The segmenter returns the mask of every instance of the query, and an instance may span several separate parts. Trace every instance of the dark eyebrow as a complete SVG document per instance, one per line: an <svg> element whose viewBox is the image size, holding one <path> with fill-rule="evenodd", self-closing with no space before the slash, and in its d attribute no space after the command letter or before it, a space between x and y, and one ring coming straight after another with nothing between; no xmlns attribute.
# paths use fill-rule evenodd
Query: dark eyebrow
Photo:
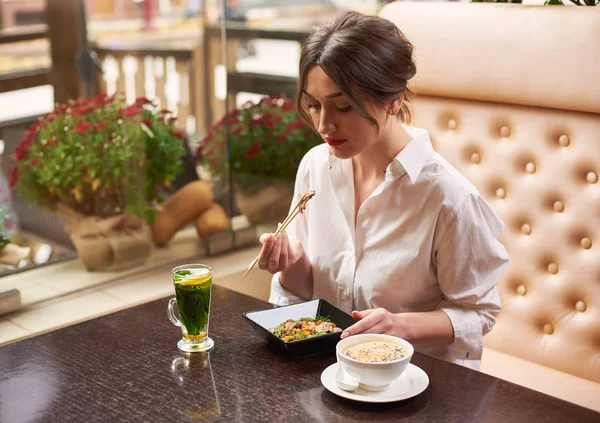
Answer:
<svg viewBox="0 0 600 423"><path fill-rule="evenodd" d="M344 95L340 92L338 92L326 96L327 99L330 99L340 97ZM314 98L314 97L305 90L303 88L302 92L309 97Z"/></svg>

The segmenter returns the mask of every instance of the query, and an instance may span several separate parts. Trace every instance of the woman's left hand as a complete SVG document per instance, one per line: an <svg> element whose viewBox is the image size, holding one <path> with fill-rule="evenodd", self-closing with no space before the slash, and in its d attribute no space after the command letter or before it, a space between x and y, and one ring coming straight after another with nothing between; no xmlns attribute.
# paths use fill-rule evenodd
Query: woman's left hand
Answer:
<svg viewBox="0 0 600 423"><path fill-rule="evenodd" d="M400 315L394 314L382 308L375 309L369 309L362 311L352 311L352 317L358 322L344 330L341 335L341 340L349 336L362 333L369 334L385 334L403 337L404 333L402 326Z"/></svg>

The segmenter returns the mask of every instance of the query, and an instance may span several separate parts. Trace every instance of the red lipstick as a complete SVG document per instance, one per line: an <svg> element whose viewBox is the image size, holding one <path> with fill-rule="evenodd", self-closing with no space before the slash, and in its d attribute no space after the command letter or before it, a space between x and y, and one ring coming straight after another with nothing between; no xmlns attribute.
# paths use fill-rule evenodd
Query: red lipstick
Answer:
<svg viewBox="0 0 600 423"><path fill-rule="evenodd" d="M345 139L326 138L325 139L325 140L330 146L335 147L339 146L346 142L346 139Z"/></svg>

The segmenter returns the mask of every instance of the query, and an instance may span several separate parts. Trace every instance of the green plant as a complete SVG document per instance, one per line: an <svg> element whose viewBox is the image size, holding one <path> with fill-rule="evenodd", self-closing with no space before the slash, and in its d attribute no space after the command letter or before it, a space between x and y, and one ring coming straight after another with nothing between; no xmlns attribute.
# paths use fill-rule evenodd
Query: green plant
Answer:
<svg viewBox="0 0 600 423"><path fill-rule="evenodd" d="M228 170L227 161L227 151L229 150L229 162L233 172L236 187L245 193L253 193L265 186L278 181L294 181L301 158L309 149L321 143L322 139L300 116L295 109L292 99L284 96L266 96L258 103L247 102L243 107L234 110L218 122L210 127L196 152L196 156L202 164L207 166L213 175L226 179ZM227 120L230 128L229 137L226 136Z"/></svg>
<svg viewBox="0 0 600 423"><path fill-rule="evenodd" d="M522 0L471 0L471 2L476 3L522 3Z"/></svg>
<svg viewBox="0 0 600 423"><path fill-rule="evenodd" d="M1 233L0 234L0 251L2 251L10 242L10 240L5 234Z"/></svg>
<svg viewBox="0 0 600 423"><path fill-rule="evenodd" d="M128 105L120 98L103 94L93 98L88 98L57 105L52 112L42 117L30 126L19 146L15 150L16 166L12 169L9 183L25 201L43 207L53 209L59 204L63 204L84 215L91 216L109 217L126 211L153 220L153 203L162 200L161 195L176 175L182 171L180 160L185 153L183 133L174 129L174 119L167 110L157 111L151 101L143 97L138 98L133 105Z"/></svg>
<svg viewBox="0 0 600 423"><path fill-rule="evenodd" d="M596 6L600 5L600 0L568 0L572 3L579 6ZM561 0L546 0L544 4L545 5L564 5L564 2Z"/></svg>
<svg viewBox="0 0 600 423"><path fill-rule="evenodd" d="M9 204L4 203L0 205L0 252L11 242L10 236L8 232L14 232L16 224L11 218L11 216Z"/></svg>

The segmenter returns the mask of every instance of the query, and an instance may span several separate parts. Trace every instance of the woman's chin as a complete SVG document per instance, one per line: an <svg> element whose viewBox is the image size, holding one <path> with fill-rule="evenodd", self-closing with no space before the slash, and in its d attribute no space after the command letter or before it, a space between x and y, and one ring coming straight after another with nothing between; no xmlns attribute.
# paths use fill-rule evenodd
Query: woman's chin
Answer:
<svg viewBox="0 0 600 423"><path fill-rule="evenodd" d="M329 149L332 154L337 158L342 159L348 159L354 156L356 154L352 151L337 147L329 146Z"/></svg>

